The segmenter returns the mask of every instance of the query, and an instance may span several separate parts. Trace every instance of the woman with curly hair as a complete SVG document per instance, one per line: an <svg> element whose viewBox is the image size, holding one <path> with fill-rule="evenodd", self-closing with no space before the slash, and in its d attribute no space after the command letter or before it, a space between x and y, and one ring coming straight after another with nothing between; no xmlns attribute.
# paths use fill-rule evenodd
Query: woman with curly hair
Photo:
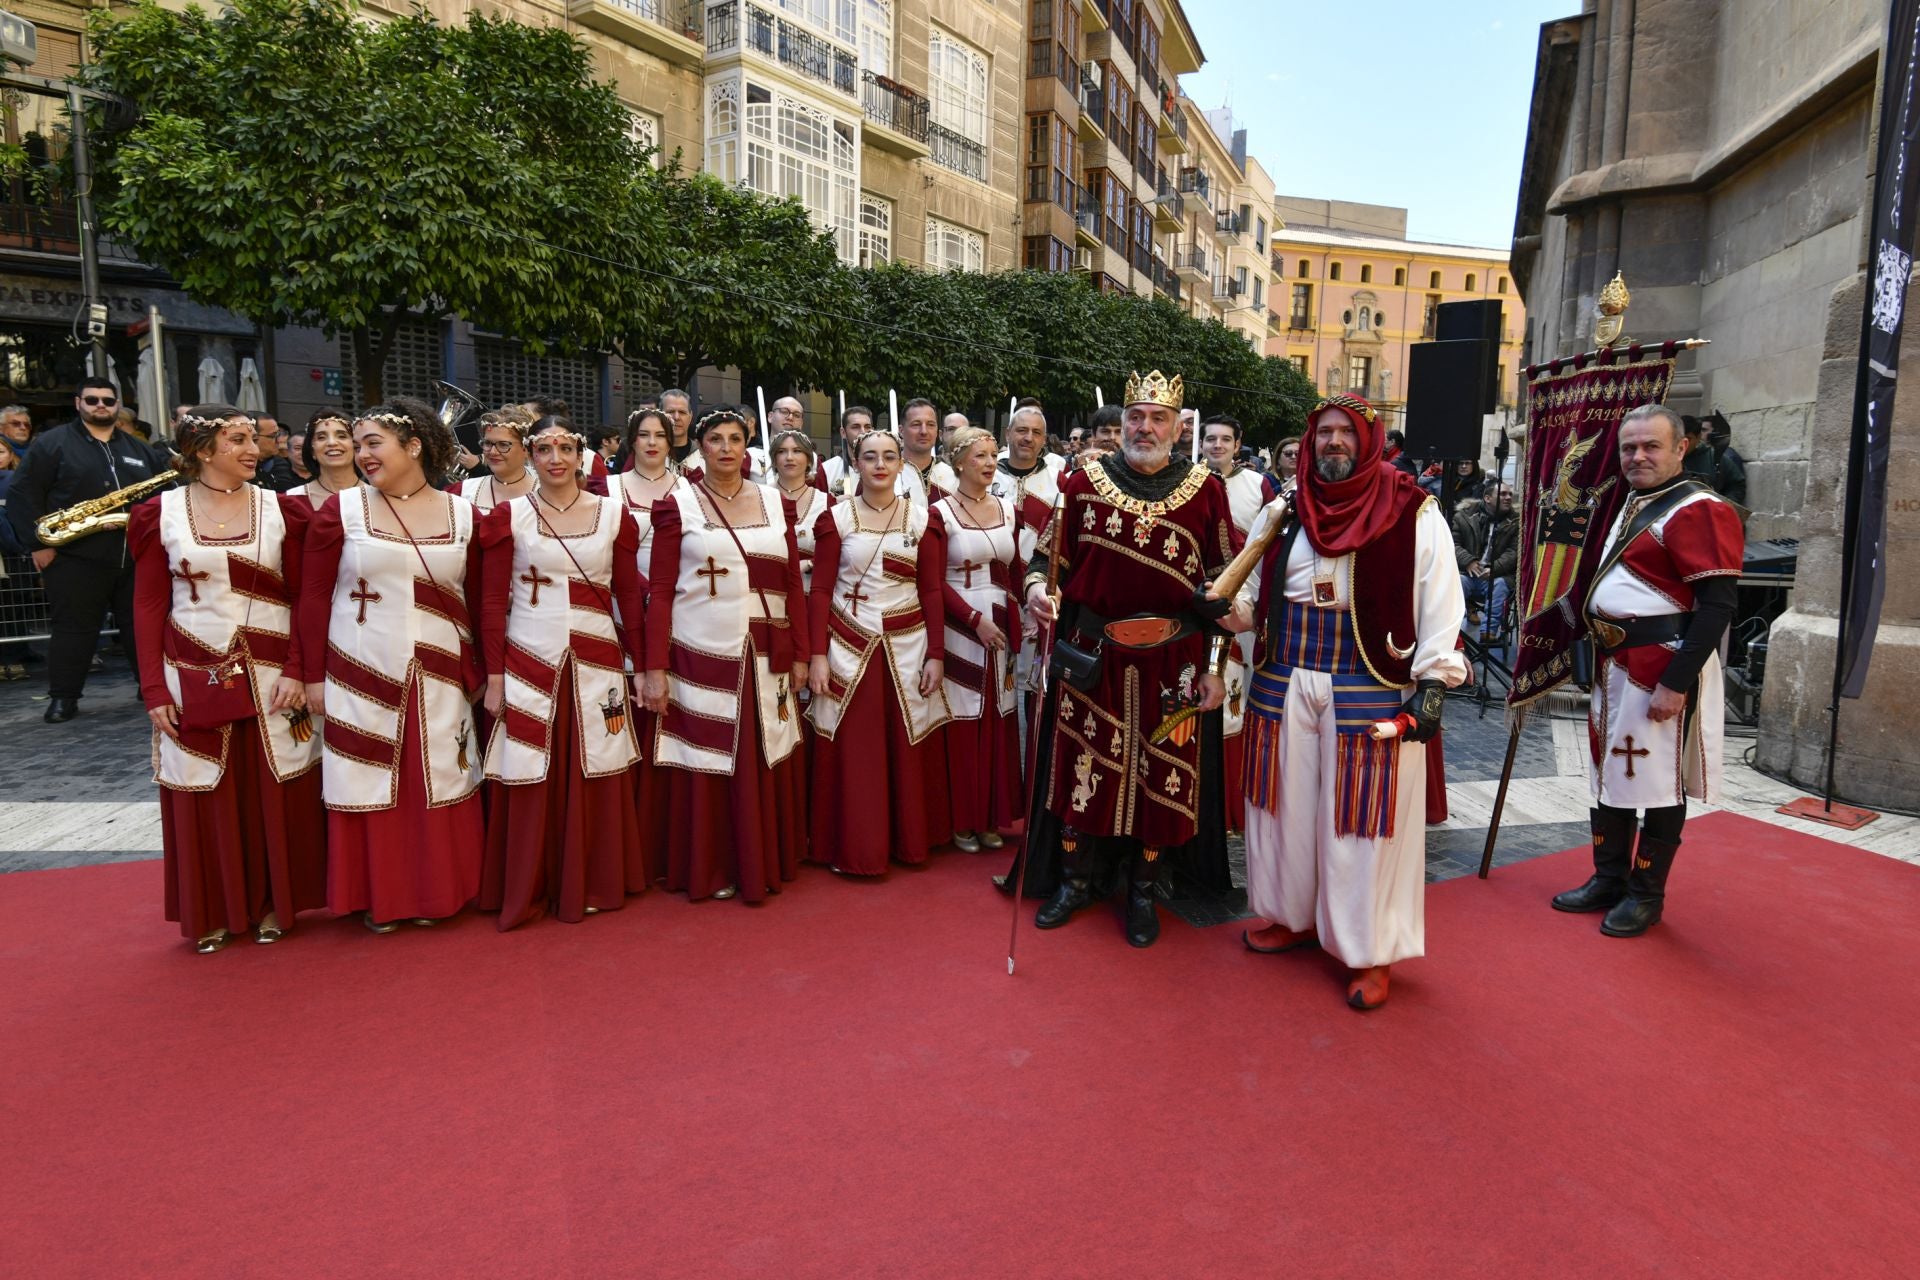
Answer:
<svg viewBox="0 0 1920 1280"><path fill-rule="evenodd" d="M291 605L298 587L297 529L311 514L303 498L269 493L249 484L260 460L251 419L236 407L196 405L181 415L175 442L186 483L132 508L127 539L135 562L134 637L140 651L141 690L154 728L154 774L160 788L166 914L203 955L222 950L233 936L252 931L258 943L275 943L300 912L325 903L326 852L318 749L302 685L288 673L295 642Z"/></svg>
<svg viewBox="0 0 1920 1280"><path fill-rule="evenodd" d="M363 411L353 423L354 452L365 484L327 500L312 521L307 540L299 607L301 673L310 709L325 717L323 772L329 839L328 906L337 913L360 912L372 932L389 934L403 919L424 927L457 913L478 894L483 837L479 787L483 752L470 706L482 684L471 619L481 577L474 505L433 485L453 464L457 446L452 433L424 402L400 398Z"/></svg>

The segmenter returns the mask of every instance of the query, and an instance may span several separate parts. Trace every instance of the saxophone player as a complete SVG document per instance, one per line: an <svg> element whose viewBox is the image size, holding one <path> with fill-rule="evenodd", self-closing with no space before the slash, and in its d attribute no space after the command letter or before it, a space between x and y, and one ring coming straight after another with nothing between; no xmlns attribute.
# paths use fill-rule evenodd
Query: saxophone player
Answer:
<svg viewBox="0 0 1920 1280"><path fill-rule="evenodd" d="M111 381L93 376L83 380L75 397L76 420L42 432L21 464L10 491L6 514L42 576L49 605L48 705L43 718L51 724L74 718L106 615L110 609L121 632L121 647L138 680L137 658L132 635L133 563L128 553L124 521L55 547L42 541L35 528L44 516L173 470L170 453L115 428L119 397Z"/></svg>

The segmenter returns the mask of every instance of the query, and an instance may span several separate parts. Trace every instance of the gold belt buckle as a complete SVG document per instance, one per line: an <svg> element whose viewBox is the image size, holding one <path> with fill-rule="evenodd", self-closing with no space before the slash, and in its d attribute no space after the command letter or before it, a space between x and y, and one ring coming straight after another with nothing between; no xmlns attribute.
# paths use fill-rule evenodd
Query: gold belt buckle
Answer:
<svg viewBox="0 0 1920 1280"><path fill-rule="evenodd" d="M1152 648L1169 642L1180 633L1179 621L1166 618L1136 618L1108 622L1104 628L1105 636L1115 643L1127 648Z"/></svg>
<svg viewBox="0 0 1920 1280"><path fill-rule="evenodd" d="M1627 637L1624 628L1597 616L1589 615L1590 629L1604 650L1612 650L1621 647Z"/></svg>

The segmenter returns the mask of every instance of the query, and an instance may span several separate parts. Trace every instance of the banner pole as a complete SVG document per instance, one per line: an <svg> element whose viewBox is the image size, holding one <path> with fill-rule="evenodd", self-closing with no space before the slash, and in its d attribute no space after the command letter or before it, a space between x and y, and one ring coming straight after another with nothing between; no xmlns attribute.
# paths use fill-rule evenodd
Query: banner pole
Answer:
<svg viewBox="0 0 1920 1280"><path fill-rule="evenodd" d="M1488 878L1498 833L1515 762L1521 733L1522 721L1516 718L1513 722L1500 780L1490 817L1488 832L1477 877L1484 880Z"/></svg>

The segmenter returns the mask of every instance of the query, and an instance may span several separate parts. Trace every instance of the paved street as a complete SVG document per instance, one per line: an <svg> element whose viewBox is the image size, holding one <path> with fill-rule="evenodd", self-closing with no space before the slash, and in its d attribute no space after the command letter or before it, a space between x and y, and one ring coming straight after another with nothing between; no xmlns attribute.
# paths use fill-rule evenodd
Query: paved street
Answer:
<svg viewBox="0 0 1920 1280"><path fill-rule="evenodd" d="M0 685L0 722L9 762L4 823L0 825L0 873L157 857L162 839L150 775L148 722L124 667L110 656L108 670L91 678L80 718L59 727L43 724L44 694L34 667L28 681ZM1579 708L1570 703L1531 718L1521 740L1495 858L1496 867L1585 843L1587 788L1581 762L1585 731ZM1432 882L1475 873L1481 855L1507 740L1502 708L1496 701L1483 714L1471 696L1455 694L1447 708L1446 753L1451 817L1428 833L1428 878ZM1773 813L1775 806L1802 794L1753 771L1742 759L1752 740L1729 738L1725 808L1799 830L1809 826ZM1920 820L1888 814L1855 833L1816 829L1816 833L1911 862L1920 862ZM1239 918L1245 910L1237 894L1226 902L1175 902L1175 909L1196 925L1217 924ZM1243 854L1233 849L1237 872Z"/></svg>

